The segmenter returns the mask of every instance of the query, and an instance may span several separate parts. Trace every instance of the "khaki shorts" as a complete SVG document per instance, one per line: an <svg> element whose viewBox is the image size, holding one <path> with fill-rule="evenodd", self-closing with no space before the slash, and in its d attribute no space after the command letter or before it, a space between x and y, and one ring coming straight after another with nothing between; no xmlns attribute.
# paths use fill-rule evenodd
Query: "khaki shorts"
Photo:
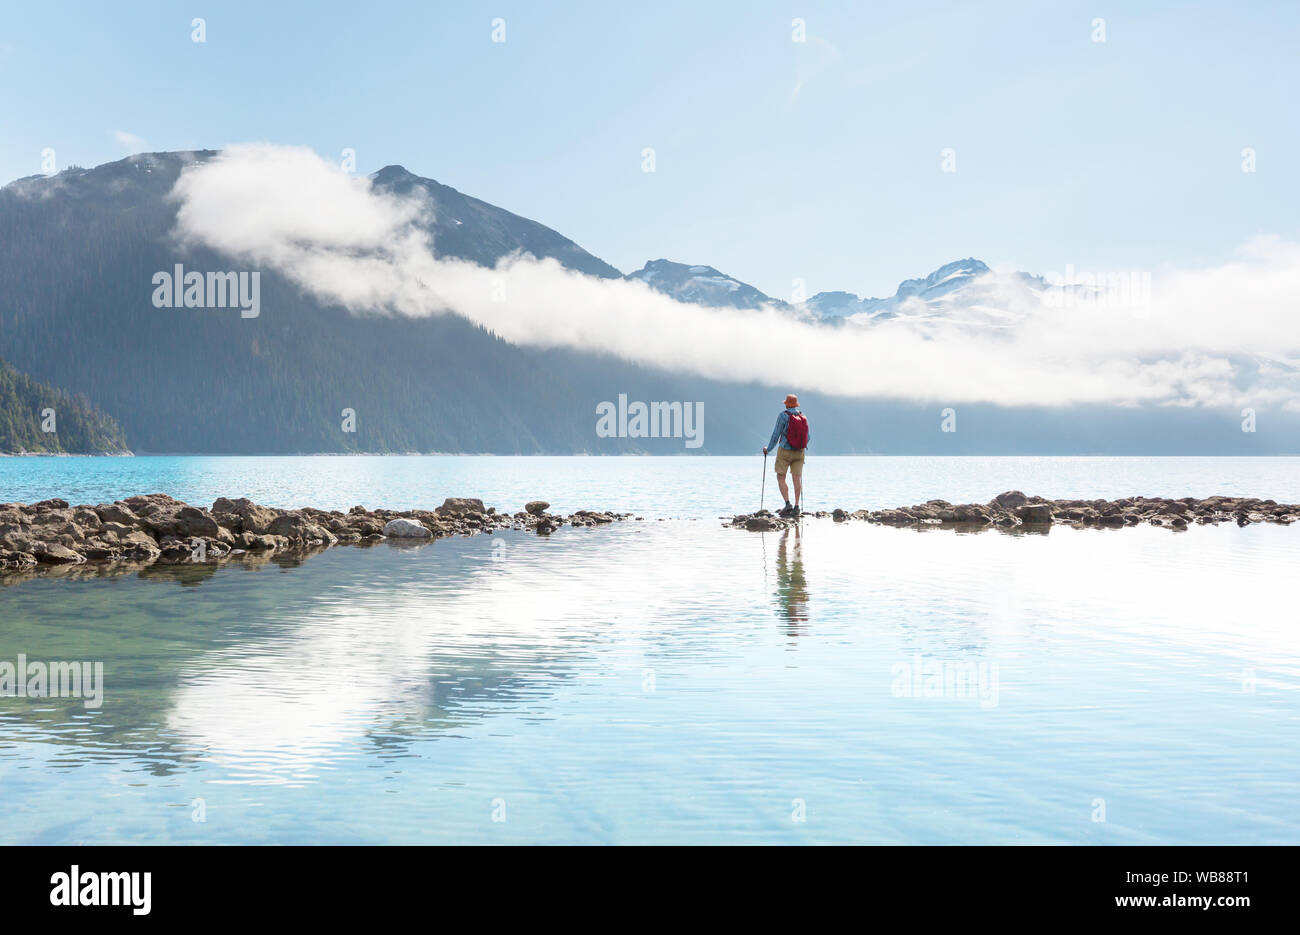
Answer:
<svg viewBox="0 0 1300 935"><path fill-rule="evenodd" d="M778 447L775 462L775 472L780 477L784 476L788 468L794 476L801 478L805 460L806 450L794 450Z"/></svg>

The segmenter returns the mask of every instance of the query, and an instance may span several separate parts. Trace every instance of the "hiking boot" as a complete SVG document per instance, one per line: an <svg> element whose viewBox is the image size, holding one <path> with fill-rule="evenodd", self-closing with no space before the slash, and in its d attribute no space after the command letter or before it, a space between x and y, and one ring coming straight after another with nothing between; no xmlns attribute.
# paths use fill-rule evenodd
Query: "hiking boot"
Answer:
<svg viewBox="0 0 1300 935"><path fill-rule="evenodd" d="M778 513L779 516L784 517L790 517L794 515L794 508L791 504L787 503Z"/></svg>

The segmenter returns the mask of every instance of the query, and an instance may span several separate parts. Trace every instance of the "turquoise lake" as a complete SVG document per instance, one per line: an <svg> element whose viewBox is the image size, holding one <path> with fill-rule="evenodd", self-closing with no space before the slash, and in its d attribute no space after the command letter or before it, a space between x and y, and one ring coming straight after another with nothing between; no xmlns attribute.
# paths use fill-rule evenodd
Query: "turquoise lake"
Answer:
<svg viewBox="0 0 1300 935"><path fill-rule="evenodd" d="M276 506L432 507L448 496L475 496L510 512L540 497L559 513L590 507L633 512L641 520L544 536L510 532L422 544L334 548L308 558L151 568L120 575L0 578L0 659L103 661L104 703L88 709L80 699L0 697L0 843L731 843L1292 844L1300 842L1300 526L1065 529L1030 535L906 530L812 519L787 532L758 534L723 527L717 517L758 508L763 458L274 457L0 458L0 502L58 496L88 504L156 490L205 506L218 496L245 496ZM809 507L882 508L932 499L985 501L1006 488L1052 497L1253 495L1300 503L1300 458L809 458Z"/></svg>

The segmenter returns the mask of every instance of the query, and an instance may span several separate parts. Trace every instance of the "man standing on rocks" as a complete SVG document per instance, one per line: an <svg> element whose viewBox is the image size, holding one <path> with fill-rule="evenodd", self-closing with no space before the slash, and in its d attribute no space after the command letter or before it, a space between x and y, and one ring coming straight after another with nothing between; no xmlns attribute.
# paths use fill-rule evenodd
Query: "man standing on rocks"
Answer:
<svg viewBox="0 0 1300 935"><path fill-rule="evenodd" d="M788 394L784 403L785 408L778 416L769 444L762 449L765 456L771 449L776 448L775 470L779 489L785 502L780 516L796 516L800 513L802 488L802 475L806 451L810 438L808 422L798 405L798 397L794 394ZM793 476L795 500L791 505L786 479L787 469Z"/></svg>

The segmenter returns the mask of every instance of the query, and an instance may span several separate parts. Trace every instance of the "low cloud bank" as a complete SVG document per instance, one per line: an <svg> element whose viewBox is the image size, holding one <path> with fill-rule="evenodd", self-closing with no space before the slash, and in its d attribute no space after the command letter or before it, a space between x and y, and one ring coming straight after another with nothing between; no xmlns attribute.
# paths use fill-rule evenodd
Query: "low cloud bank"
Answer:
<svg viewBox="0 0 1300 935"><path fill-rule="evenodd" d="M737 310L679 303L636 281L604 280L567 270L554 260L514 255L489 268L460 260L436 258L427 225L429 204L379 191L302 148L258 144L237 146L183 172L172 194L179 200L178 233L186 242L202 244L260 268L276 270L319 299L359 312L409 315L458 314L517 344L607 352L638 363L729 380L772 382L830 394L952 403L981 402L1009 405L1116 404L1297 407L1300 367L1300 244L1265 237L1245 245L1231 262L1212 268L1161 273L1140 308L1114 302L1050 302L1015 276L991 274L979 285L978 302L938 317L918 303L914 317L904 305L900 319L835 329L798 320L783 309Z"/></svg>

